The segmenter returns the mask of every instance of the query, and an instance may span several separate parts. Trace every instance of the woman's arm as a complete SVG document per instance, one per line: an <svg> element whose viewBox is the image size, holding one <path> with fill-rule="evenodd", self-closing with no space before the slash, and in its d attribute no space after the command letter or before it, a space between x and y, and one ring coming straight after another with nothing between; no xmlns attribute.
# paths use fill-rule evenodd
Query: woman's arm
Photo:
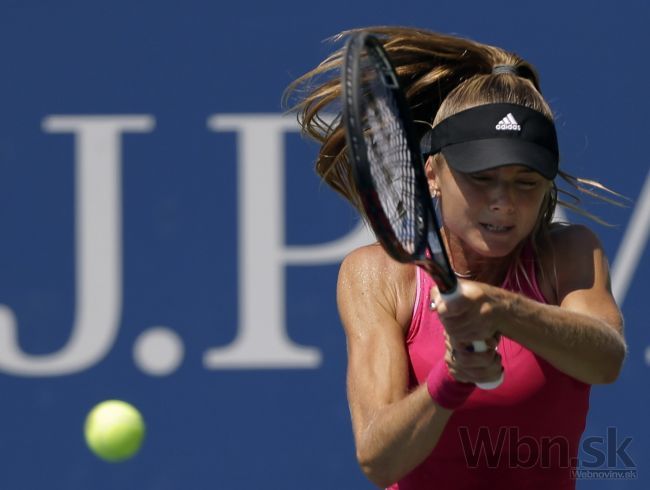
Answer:
<svg viewBox="0 0 650 490"><path fill-rule="evenodd" d="M519 296L508 306L510 310L516 312L512 317L515 321L507 322L503 334L528 347L560 370L586 383L593 384L610 383L616 380L620 372L626 353L626 348L623 332L623 319L611 293L608 263L598 238L588 228L581 226L565 226L557 229L551 234L552 256L546 261L548 270L555 261L555 271L546 270L548 278L557 276L556 290L558 306L543 305Z"/></svg>
<svg viewBox="0 0 650 490"><path fill-rule="evenodd" d="M459 340L467 340L479 335L492 335L498 332L518 342L539 355L561 371L585 383L593 384L613 382L619 375L626 353L622 317L610 291L608 264L599 241L591 231L582 226L569 226L555 231L551 237L557 276L557 306L542 304L514 293L479 283L465 282L463 286L464 300L438 306L438 311L450 334ZM545 277L555 277L554 271L545 270ZM438 293L434 290L433 295L438 299Z"/></svg>
<svg viewBox="0 0 650 490"><path fill-rule="evenodd" d="M546 360L559 370L585 383L592 384L610 383L616 380L620 372L626 352L626 348L621 332L616 324L608 322L597 314L589 313L582 309L563 305L559 307L541 304L517 295L510 304L509 309L511 321L504 322L503 334L525 346Z"/></svg>
<svg viewBox="0 0 650 490"><path fill-rule="evenodd" d="M451 412L435 405L424 385L409 393L408 359L405 343L405 333L410 322L415 294L415 271L413 266L405 266L392 261L379 246L368 246L353 252L343 262L340 271L337 292L338 307L347 338L348 356L348 370L347 374L348 396L358 460L363 472L374 483L384 488L400 479L427 457L435 446Z"/></svg>

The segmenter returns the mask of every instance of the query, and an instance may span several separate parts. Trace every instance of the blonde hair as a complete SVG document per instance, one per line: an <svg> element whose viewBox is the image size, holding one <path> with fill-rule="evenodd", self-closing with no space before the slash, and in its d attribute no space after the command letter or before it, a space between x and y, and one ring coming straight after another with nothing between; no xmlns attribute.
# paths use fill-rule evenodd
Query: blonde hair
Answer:
<svg viewBox="0 0 650 490"><path fill-rule="evenodd" d="M395 68L415 121L416 137L421 138L427 130L440 121L465 109L489 103L511 103L521 105L540 112L552 121L553 113L541 93L539 76L534 66L515 54L496 47L457 37L415 28L379 26L347 31L334 37L334 41L340 41L355 32L363 30L376 36L382 44ZM304 133L321 143L315 169L322 179L363 213L348 161L344 127L341 121L340 101L342 88L339 75L344 51L340 49L324 60L321 64L292 83L285 93L285 104L296 94L299 99L292 109L297 111L298 119ZM597 217L579 208L580 198L571 191L559 190L553 180L544 199L536 226L532 233L533 246L537 249L546 235L551 224L556 206L560 204L601 223ZM574 177L561 170L558 175L576 191L617 204L616 200L601 194L598 191L621 197L595 181ZM509 65L516 73L505 71L493 73L494 66ZM558 200L558 193L568 195L570 202ZM333 121L326 116L332 112L336 115Z"/></svg>
<svg viewBox="0 0 650 490"><path fill-rule="evenodd" d="M454 89L460 96L459 87L483 74L486 78L519 78L490 75L494 66L500 64L514 64L521 76L528 80L531 87L539 89L538 77L533 67L522 59L501 49L453 36L436 33L421 29L401 27L372 27L343 32L332 39L340 41L355 32L362 30L372 33L379 38L396 69L400 83L412 111L414 120L428 123L416 125L416 137L421 137L429 128L443 103ZM290 85L285 93L285 103L296 94L300 99L291 109L298 111L298 120L305 134L322 144L316 163L316 171L327 183L358 208L358 200L351 176L351 169L348 163L344 129L341 123L339 103L342 89L339 75L342 62L342 49L335 52L314 69L299 78ZM333 122L329 122L327 115L333 111L337 116ZM474 105L482 103L477 99Z"/></svg>

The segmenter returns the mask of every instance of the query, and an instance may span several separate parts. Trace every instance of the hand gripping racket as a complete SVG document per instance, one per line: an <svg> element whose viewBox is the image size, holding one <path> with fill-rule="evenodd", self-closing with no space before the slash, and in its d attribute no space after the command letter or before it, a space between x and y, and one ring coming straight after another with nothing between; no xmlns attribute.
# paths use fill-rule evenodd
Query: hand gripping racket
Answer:
<svg viewBox="0 0 650 490"><path fill-rule="evenodd" d="M343 115L353 174L365 213L379 242L388 254L399 262L416 264L432 276L445 300L452 300L459 295L458 283L444 247L422 163L419 143L415 140L410 110L400 89L395 71L379 41L368 33L358 32L348 40L345 50L342 76L343 90ZM495 381L477 384L481 389L495 389L503 380L503 374ZM485 352L488 346L484 340L477 340L472 343L475 352Z"/></svg>

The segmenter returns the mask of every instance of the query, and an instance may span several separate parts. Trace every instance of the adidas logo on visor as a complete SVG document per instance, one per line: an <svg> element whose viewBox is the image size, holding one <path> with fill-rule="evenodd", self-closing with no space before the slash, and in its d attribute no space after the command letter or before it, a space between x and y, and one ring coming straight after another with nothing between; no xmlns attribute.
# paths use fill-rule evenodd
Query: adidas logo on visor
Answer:
<svg viewBox="0 0 650 490"><path fill-rule="evenodd" d="M513 113L508 113L507 116L502 119L496 126L496 130L510 130L521 131L521 126L517 122L512 114Z"/></svg>

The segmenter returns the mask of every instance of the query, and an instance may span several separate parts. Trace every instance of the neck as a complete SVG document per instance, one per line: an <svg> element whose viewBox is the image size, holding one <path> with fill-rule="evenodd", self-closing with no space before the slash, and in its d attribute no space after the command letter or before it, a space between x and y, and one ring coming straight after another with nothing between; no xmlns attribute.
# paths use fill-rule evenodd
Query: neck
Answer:
<svg viewBox="0 0 650 490"><path fill-rule="evenodd" d="M468 279L498 286L502 284L508 271L512 257L513 252L503 257L486 257L477 253L472 250L461 240L457 237L451 236L445 231L443 235L452 266L457 276L464 279Z"/></svg>

